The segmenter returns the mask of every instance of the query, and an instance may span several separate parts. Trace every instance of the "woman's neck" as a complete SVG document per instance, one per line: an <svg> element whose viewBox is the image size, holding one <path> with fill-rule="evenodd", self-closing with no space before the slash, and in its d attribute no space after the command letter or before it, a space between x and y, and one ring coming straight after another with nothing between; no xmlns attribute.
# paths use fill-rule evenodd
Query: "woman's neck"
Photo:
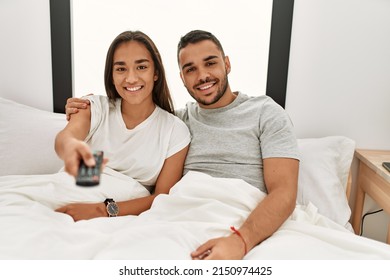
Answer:
<svg viewBox="0 0 390 280"><path fill-rule="evenodd" d="M122 99L121 106L121 111L122 117L127 129L133 129L144 121L154 112L156 105L151 101L152 102L147 102L140 104L131 104Z"/></svg>

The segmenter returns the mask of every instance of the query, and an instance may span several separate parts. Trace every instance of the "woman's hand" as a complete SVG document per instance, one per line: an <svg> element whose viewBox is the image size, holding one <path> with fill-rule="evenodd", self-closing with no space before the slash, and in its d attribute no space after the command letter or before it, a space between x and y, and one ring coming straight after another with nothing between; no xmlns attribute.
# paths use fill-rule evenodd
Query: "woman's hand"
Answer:
<svg viewBox="0 0 390 280"><path fill-rule="evenodd" d="M70 215L73 219L75 222L81 220L85 220L100 217L108 217L107 211L106 210L105 205L102 201L101 203L94 203L90 204L80 203L75 203L64 206L57 209L54 211Z"/></svg>
<svg viewBox="0 0 390 280"><path fill-rule="evenodd" d="M81 160L83 160L87 166L91 166L91 167L95 165L95 160L89 146L83 141L75 139L70 139L66 144L64 151L63 158L66 172L75 177L77 176L80 163Z"/></svg>

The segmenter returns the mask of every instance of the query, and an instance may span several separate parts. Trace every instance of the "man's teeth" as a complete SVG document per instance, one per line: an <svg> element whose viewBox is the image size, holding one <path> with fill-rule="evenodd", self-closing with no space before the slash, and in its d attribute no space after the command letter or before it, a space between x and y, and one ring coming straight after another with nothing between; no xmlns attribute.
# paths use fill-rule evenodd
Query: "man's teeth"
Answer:
<svg viewBox="0 0 390 280"><path fill-rule="evenodd" d="M199 87L200 90L205 90L210 88L215 84L211 84L207 85L203 87Z"/></svg>
<svg viewBox="0 0 390 280"><path fill-rule="evenodd" d="M141 89L141 86L136 86L138 87L126 87L126 90L133 92L138 90Z"/></svg>

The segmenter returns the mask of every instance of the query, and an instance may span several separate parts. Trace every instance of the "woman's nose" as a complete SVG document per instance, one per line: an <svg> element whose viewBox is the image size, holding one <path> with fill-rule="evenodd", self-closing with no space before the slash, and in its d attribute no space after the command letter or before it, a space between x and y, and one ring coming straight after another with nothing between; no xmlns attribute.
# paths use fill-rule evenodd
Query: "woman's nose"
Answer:
<svg viewBox="0 0 390 280"><path fill-rule="evenodd" d="M126 76L126 82L130 83L130 84L134 83L138 80L138 76L135 71L133 71L129 70Z"/></svg>

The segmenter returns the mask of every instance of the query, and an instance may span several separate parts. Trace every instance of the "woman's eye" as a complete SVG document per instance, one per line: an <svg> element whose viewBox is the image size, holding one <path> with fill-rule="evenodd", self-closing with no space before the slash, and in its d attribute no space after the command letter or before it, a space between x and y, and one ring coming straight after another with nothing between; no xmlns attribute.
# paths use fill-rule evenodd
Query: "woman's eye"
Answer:
<svg viewBox="0 0 390 280"><path fill-rule="evenodd" d="M126 70L124 67L120 67L113 69L117 72L122 72Z"/></svg>
<svg viewBox="0 0 390 280"><path fill-rule="evenodd" d="M139 65L141 66L138 66L138 69L142 70L147 69L147 66L143 65Z"/></svg>

